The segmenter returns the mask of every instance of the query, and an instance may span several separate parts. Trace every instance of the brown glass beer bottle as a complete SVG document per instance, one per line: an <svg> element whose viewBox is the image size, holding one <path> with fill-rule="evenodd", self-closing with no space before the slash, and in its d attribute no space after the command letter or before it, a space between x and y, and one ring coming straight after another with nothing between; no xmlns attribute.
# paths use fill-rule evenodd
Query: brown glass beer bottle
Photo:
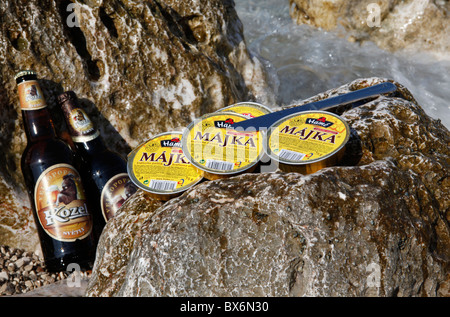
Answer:
<svg viewBox="0 0 450 317"><path fill-rule="evenodd" d="M76 94L72 91L68 91L58 96L58 101L63 111L67 126L75 146L77 155L81 158L81 166L82 176L86 181L87 190L90 198L94 207L101 211L102 217L94 218L95 230L99 236L103 228L107 221L115 216L116 212L121 206L137 189L131 181L127 172L126 161L117 153L112 151L107 147L98 130L84 110L80 106Z"/></svg>
<svg viewBox="0 0 450 317"><path fill-rule="evenodd" d="M34 213L46 267L50 271L66 271L68 264L79 265L81 269L91 269L95 258L96 241L93 232L93 220L87 203L83 184L75 165L74 153L67 144L57 137L53 122L41 89L38 82L36 73L32 71L21 71L15 77L18 89L24 127L27 138L27 145L23 153L21 161L21 167Z"/></svg>

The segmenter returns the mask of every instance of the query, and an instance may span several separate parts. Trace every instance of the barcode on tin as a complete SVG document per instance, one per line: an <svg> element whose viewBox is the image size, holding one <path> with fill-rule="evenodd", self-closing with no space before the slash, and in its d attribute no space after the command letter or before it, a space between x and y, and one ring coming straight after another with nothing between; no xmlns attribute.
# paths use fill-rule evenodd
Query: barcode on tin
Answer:
<svg viewBox="0 0 450 317"><path fill-rule="evenodd" d="M226 171L233 170L234 167L234 163L230 162L214 160L207 160L206 165L204 165L208 168L218 170Z"/></svg>
<svg viewBox="0 0 450 317"><path fill-rule="evenodd" d="M295 161L300 161L304 158L306 154L301 153L283 149L279 152L279 157L286 160Z"/></svg>
<svg viewBox="0 0 450 317"><path fill-rule="evenodd" d="M151 180L149 186L149 188L156 190L163 191L170 191L176 189L177 183L176 181L160 180Z"/></svg>

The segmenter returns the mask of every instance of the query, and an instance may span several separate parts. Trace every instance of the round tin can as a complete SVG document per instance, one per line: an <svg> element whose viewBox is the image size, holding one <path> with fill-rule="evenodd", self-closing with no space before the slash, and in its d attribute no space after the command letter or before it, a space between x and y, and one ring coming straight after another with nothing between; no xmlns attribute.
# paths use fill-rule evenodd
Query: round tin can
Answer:
<svg viewBox="0 0 450 317"><path fill-rule="evenodd" d="M223 108L217 111L218 112L235 112L243 115L248 118L252 118L260 116L271 113L273 111L272 110L265 106L261 104L253 102L241 102Z"/></svg>
<svg viewBox="0 0 450 317"><path fill-rule="evenodd" d="M264 153L261 134L257 131L243 132L237 131L229 127L234 123L242 121L247 119L244 115L233 112L217 112L204 115L191 123L184 131L182 141L182 148L185 155L190 161L202 174L207 179L212 180L234 176L246 172L252 172L258 165L260 157Z"/></svg>
<svg viewBox="0 0 450 317"><path fill-rule="evenodd" d="M306 111L287 116L277 121L269 128L265 141L264 148L268 156L278 162L280 170L288 172L298 172L304 174L311 174L323 168L336 165L345 153L345 146L350 136L350 129L348 125L342 118L335 114L323 111Z"/></svg>
<svg viewBox="0 0 450 317"><path fill-rule="evenodd" d="M184 155L181 144L182 132L167 132L159 134L143 143L134 149L128 156L127 168L130 178L135 185L149 193L149 195L157 199L166 200L175 197L201 181L203 177Z"/></svg>

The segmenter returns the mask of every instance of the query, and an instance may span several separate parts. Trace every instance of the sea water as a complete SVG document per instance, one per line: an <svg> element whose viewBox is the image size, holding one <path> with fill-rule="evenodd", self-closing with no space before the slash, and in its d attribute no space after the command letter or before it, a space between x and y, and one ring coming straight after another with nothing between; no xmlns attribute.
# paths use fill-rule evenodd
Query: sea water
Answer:
<svg viewBox="0 0 450 317"><path fill-rule="evenodd" d="M405 86L412 94L428 115L436 119L440 119L446 127L450 128L450 59L438 59L425 53L389 52L377 47L373 42L358 43L350 42L344 30L326 31L306 25L297 25L289 15L289 0L235 0L236 10L244 27L244 35L249 51L262 62L266 69L279 106L293 104L299 100L305 99L330 89L335 88L359 78L376 77L392 79Z"/></svg>

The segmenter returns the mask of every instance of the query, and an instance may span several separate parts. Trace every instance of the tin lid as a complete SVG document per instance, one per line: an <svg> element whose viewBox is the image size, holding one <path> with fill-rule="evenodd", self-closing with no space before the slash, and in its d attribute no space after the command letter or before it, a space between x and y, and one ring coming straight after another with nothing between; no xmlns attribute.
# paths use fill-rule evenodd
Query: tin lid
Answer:
<svg viewBox="0 0 450 317"><path fill-rule="evenodd" d="M182 151L181 144L182 133L174 131L159 134L148 140L137 147L128 155L127 169L131 180L135 185L144 190L151 193L161 195L170 195L182 192L201 181L203 177L195 167L191 164Z"/></svg>
<svg viewBox="0 0 450 317"><path fill-rule="evenodd" d="M283 118L274 123L269 129L265 140L264 149L269 157L281 163L293 165L302 165L317 162L325 159L335 154L344 147L350 136L350 129L347 123L339 116L330 112L320 111L304 111L306 112L296 113Z"/></svg>
<svg viewBox="0 0 450 317"><path fill-rule="evenodd" d="M23 76L30 75L37 75L37 73L35 71L31 70L23 70L16 73L16 75L14 77L15 81L16 80L21 77Z"/></svg>
<svg viewBox="0 0 450 317"><path fill-rule="evenodd" d="M247 117L248 118L252 118L264 115L270 113L272 113L272 110L265 106L261 104L254 102L240 102L223 108L217 111L218 112L225 112L223 111L231 112L235 112L243 115Z"/></svg>
<svg viewBox="0 0 450 317"><path fill-rule="evenodd" d="M256 131L242 132L229 128L234 123L248 119L244 115L233 112L216 112L205 115L191 123L184 131L182 141L183 151L192 164L203 171L219 175L231 175L243 172L257 164L263 153L262 138L260 132Z"/></svg>

